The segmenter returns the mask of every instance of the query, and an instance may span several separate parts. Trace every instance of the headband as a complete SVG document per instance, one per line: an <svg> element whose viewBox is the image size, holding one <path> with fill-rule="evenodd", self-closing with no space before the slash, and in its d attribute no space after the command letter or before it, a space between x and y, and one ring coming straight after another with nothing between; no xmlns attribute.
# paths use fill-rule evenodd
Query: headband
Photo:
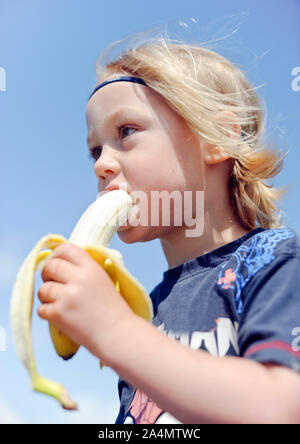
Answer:
<svg viewBox="0 0 300 444"><path fill-rule="evenodd" d="M118 82L129 82L141 84L147 86L144 80L140 78L136 77L128 77L124 76L122 77L116 78L109 80L105 81L96 87L90 95L88 101L93 95L93 94L101 88L108 84Z"/></svg>

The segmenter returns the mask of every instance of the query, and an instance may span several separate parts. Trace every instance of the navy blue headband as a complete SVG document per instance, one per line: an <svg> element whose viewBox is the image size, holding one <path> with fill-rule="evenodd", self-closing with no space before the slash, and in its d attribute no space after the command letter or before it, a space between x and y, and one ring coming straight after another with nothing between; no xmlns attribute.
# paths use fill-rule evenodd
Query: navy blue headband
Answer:
<svg viewBox="0 0 300 444"><path fill-rule="evenodd" d="M88 101L92 97L94 93L104 86L108 84L122 81L127 82L137 83L139 84L146 85L145 81L143 79L136 77L128 77L124 76L124 77L115 78L110 80L105 81L96 87L90 95Z"/></svg>

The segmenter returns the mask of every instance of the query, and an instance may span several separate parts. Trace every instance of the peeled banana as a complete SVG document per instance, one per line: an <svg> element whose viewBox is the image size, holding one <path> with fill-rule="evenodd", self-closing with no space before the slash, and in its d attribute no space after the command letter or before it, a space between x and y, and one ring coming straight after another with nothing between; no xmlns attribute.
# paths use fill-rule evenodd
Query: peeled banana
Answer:
<svg viewBox="0 0 300 444"><path fill-rule="evenodd" d="M12 331L18 355L30 375L32 387L35 391L47 394L57 399L65 409L75 410L78 406L70 397L63 385L43 377L38 373L33 350L31 330L35 272L42 269L57 246L68 241L82 247L108 274L113 281L117 290L136 314L149 321L153 318L153 311L151 299L142 286L128 271L125 267L121 253L117 250L108 248L110 240L119 227L125 224L133 204L132 196L124 190L119 189L107 192L90 205L80 218L71 234L69 240L58 234L49 234L41 238L25 259L17 275L12 292L10 312ZM64 359L68 359L76 353L79 346L50 322L49 323L50 335L57 354ZM100 366L105 365L100 362Z"/></svg>

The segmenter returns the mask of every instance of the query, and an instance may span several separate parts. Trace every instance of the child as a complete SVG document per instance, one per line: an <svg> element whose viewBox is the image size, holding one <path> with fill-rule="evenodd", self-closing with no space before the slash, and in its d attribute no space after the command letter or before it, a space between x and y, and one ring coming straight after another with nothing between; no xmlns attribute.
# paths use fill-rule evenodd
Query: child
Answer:
<svg viewBox="0 0 300 444"><path fill-rule="evenodd" d="M300 353L299 348L300 314L300 247L298 233L281 225L276 204L282 193L263 180L277 175L282 166L282 157L262 144L260 137L263 129L261 108L257 95L240 70L223 57L208 49L162 39L124 52L116 61L107 64L100 69L97 86L91 95L87 107L88 142L101 192L125 184L130 194L140 190L148 197L146 207L140 206L140 212L151 210L151 192L158 191L204 193L203 231L196 236L186 236L187 224L176 225L172 219L170 224L134 224L132 218L117 234L125 243L144 242L159 238L170 269L164 272L162 281L151 292L154 309L154 322L149 323L135 315L120 296L110 279L85 251L72 244L59 246L42 272L44 283L39 290L40 306L37 311L40 317L51 321L78 343L84 346L120 375L119 392L121 405L116 423L300 423Z"/></svg>

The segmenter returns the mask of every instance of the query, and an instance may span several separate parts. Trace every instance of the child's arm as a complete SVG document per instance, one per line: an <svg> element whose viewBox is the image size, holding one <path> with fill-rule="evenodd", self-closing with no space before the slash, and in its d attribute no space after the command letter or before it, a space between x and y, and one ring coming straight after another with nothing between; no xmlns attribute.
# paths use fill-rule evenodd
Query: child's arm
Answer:
<svg viewBox="0 0 300 444"><path fill-rule="evenodd" d="M235 357L215 357L204 351L191 349L168 337L151 324L136 316L116 291L111 280L106 274L90 257L85 251L73 245L64 244L56 249L54 255L43 270L42 277L46 281L39 291L39 298L43 303L37 310L41 317L52 321L75 341L82 345L116 371L126 381L146 394L161 408L167 411L184 423L300 423L300 375L290 369L270 364L265 365L246 359Z"/></svg>
<svg viewBox="0 0 300 444"><path fill-rule="evenodd" d="M194 350L168 337L153 326L140 319L136 319L123 326L112 337L110 359L106 359L113 369L132 385L139 388L162 408L184 423L300 423L300 375L290 369L270 364L264 365L251 360L234 357L215 357L204 350Z"/></svg>

